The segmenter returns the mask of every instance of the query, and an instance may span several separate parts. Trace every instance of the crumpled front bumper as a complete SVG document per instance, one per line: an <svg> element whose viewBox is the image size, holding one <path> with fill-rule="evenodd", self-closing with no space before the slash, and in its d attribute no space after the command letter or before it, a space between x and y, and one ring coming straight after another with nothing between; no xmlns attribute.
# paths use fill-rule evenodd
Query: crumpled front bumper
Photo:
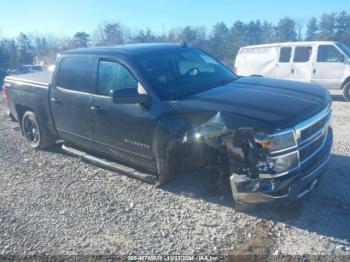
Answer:
<svg viewBox="0 0 350 262"><path fill-rule="evenodd" d="M314 156L301 166L298 170L278 178L260 179L250 179L238 174L233 174L230 178L231 187L234 199L237 201L249 204L270 203L277 202L288 203L301 198L315 188L327 167L330 157L333 141L333 134L331 128L328 133L324 144Z"/></svg>

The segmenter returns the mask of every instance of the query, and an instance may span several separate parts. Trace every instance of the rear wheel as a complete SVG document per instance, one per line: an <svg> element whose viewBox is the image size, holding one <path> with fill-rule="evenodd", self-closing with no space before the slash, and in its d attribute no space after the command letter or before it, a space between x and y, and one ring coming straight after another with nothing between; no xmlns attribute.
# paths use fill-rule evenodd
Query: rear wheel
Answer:
<svg viewBox="0 0 350 262"><path fill-rule="evenodd" d="M343 94L344 98L348 101L350 101L350 81L346 83L343 88Z"/></svg>
<svg viewBox="0 0 350 262"><path fill-rule="evenodd" d="M36 114L32 112L28 111L23 115L21 123L21 127L24 135L29 142L30 142L30 146L35 149L44 149L48 147L54 143L55 142L54 140L47 130L44 128Z"/></svg>

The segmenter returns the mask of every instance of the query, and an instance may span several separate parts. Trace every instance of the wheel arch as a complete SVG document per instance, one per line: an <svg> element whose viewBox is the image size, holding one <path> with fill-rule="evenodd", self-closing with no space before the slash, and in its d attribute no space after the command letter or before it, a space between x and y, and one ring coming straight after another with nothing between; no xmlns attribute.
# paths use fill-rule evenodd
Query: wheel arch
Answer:
<svg viewBox="0 0 350 262"><path fill-rule="evenodd" d="M350 76L348 76L343 82L341 88L342 90L346 84L350 82Z"/></svg>
<svg viewBox="0 0 350 262"><path fill-rule="evenodd" d="M36 113L34 109L28 106L18 104L16 105L15 106L17 117L17 119L23 136L24 134L24 132L22 126L22 119L24 114L29 111L35 113Z"/></svg>
<svg viewBox="0 0 350 262"><path fill-rule="evenodd" d="M35 112L34 108L27 106L18 104L15 106L18 119L19 122L21 122L23 115L28 111L32 111L30 112L36 113L36 110Z"/></svg>

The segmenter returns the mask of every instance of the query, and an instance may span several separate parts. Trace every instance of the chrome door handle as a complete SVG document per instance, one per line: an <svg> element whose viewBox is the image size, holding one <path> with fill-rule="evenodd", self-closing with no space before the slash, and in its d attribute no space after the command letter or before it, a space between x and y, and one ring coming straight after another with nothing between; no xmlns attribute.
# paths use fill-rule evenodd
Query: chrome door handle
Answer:
<svg viewBox="0 0 350 262"><path fill-rule="evenodd" d="M91 106L90 109L91 111L97 113L102 113L106 111L99 106Z"/></svg>
<svg viewBox="0 0 350 262"><path fill-rule="evenodd" d="M58 98L53 97L52 96L51 101L57 104L62 104L62 100Z"/></svg>

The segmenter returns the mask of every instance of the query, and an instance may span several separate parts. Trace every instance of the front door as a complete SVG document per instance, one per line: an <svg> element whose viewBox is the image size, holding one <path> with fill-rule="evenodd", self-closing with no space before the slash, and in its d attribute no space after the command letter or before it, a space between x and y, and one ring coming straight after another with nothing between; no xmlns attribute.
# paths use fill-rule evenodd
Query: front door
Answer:
<svg viewBox="0 0 350 262"><path fill-rule="evenodd" d="M312 74L312 62L311 58L312 52L312 46L296 46L294 52L293 61L291 71L291 79L294 80L304 82L311 82Z"/></svg>
<svg viewBox="0 0 350 262"><path fill-rule="evenodd" d="M98 64L97 83L97 89L98 95L93 98L91 102L91 108L95 111L92 115L93 133L96 146L99 150L103 152L125 161L137 164L142 166L145 162L153 160L152 145L155 121L148 109L139 104L117 104L112 102L111 91L126 88L140 88L138 82L132 73L119 61L107 60L100 60Z"/></svg>
<svg viewBox="0 0 350 262"><path fill-rule="evenodd" d="M344 57L335 46L331 45L321 45L318 47L317 58L317 63L314 64L313 72L312 81L317 83L325 87L330 88L340 88L343 81L344 74L346 66L344 62Z"/></svg>
<svg viewBox="0 0 350 262"><path fill-rule="evenodd" d="M91 57L87 56L72 56L70 57L63 57L59 65L57 76L56 76L52 87L50 90L50 98L51 108L56 129L61 138L65 140L70 141L82 146L89 147L92 145L93 138L92 133L92 128L89 109L91 100L91 94L95 92L91 83L92 61Z"/></svg>

